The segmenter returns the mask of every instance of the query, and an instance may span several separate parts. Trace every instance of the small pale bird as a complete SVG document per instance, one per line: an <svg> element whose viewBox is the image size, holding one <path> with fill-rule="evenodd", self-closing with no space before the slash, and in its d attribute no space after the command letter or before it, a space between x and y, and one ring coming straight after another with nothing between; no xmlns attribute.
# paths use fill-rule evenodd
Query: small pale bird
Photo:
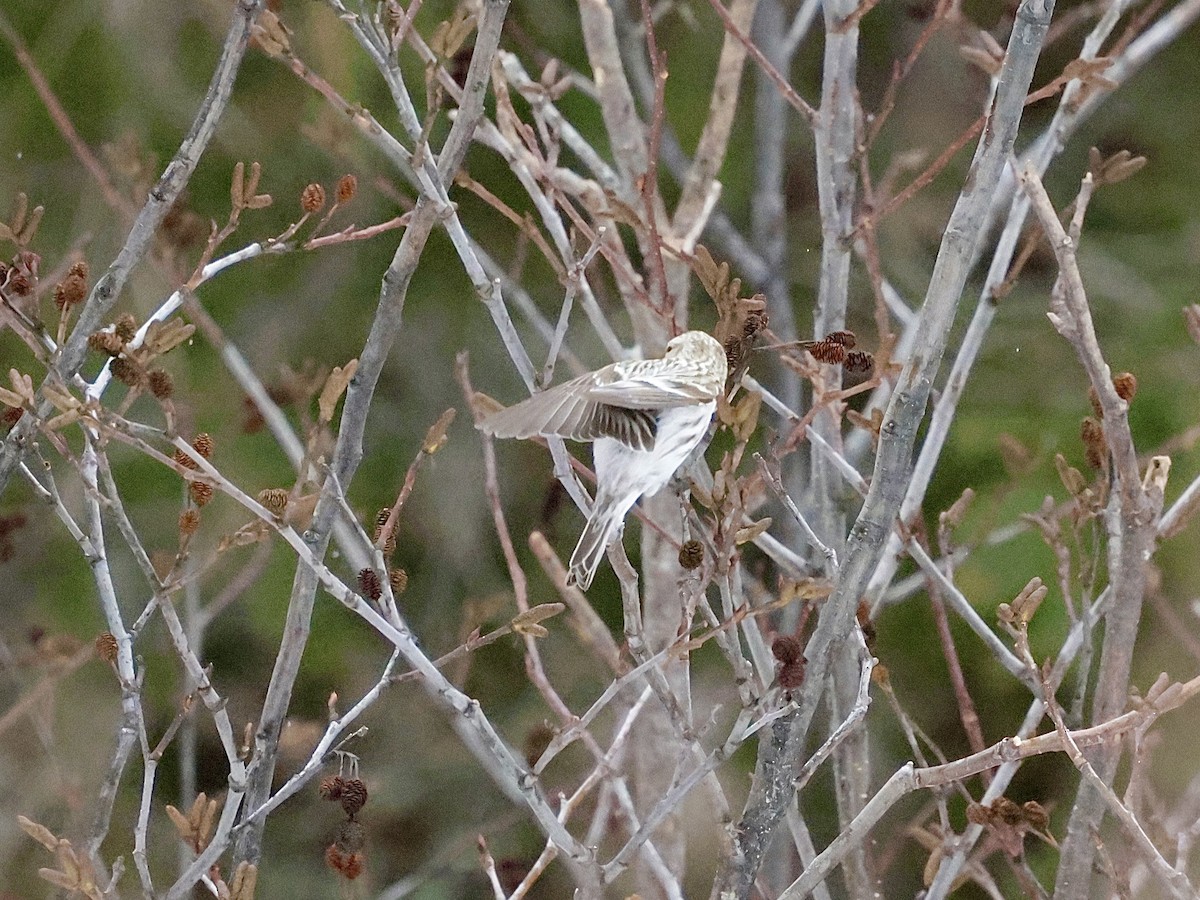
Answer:
<svg viewBox="0 0 1200 900"><path fill-rule="evenodd" d="M597 484L594 505L570 560L568 582L587 590L606 549L619 533L627 513L639 497L659 492L705 436L727 378L727 359L722 345L708 333L692 330L670 340L662 358L617 362L541 392L485 418L478 427L497 437L518 439L547 434L594 444L593 458Z"/></svg>

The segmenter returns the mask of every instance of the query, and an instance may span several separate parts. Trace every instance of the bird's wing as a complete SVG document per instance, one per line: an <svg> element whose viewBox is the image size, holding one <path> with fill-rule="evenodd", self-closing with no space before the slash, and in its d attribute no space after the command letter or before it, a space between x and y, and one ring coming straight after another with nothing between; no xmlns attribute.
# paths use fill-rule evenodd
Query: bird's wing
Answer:
<svg viewBox="0 0 1200 900"><path fill-rule="evenodd" d="M607 384L597 385L588 391L588 398L593 401L620 407L630 410L660 410L664 408L694 405L711 402L716 399L702 387L676 377L642 376L618 380Z"/></svg>
<svg viewBox="0 0 1200 900"><path fill-rule="evenodd" d="M590 390L595 384L595 373L591 373L538 393L519 403L488 416L479 425L484 431L500 438L527 438L537 435L556 435L577 441L591 441L601 437L611 437L635 449L648 451L654 444L656 423L654 411L650 409L626 408L601 402L590 396Z"/></svg>
<svg viewBox="0 0 1200 900"><path fill-rule="evenodd" d="M667 368L661 359L620 362L593 373L594 379L587 389L587 398L592 401L631 410L659 410L666 408L701 404L713 401L715 397L706 389L695 368L679 361Z"/></svg>

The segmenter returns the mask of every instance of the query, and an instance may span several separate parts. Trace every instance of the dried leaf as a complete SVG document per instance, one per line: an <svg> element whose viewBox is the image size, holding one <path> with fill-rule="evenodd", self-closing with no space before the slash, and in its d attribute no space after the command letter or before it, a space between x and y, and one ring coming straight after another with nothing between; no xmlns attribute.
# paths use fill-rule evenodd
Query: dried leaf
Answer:
<svg viewBox="0 0 1200 900"><path fill-rule="evenodd" d="M357 370L359 360L353 359L344 367L335 367L328 377L322 390L318 401L320 421L324 423L330 422L337 404Z"/></svg>
<svg viewBox="0 0 1200 900"><path fill-rule="evenodd" d="M57 849L58 840L52 832L44 826L29 819L22 815L18 815L17 820L20 827L27 835L39 843L48 850L54 853Z"/></svg>
<svg viewBox="0 0 1200 900"><path fill-rule="evenodd" d="M430 456L435 453L448 442L447 430L456 416L456 408L448 408L427 432L422 447L422 451Z"/></svg>
<svg viewBox="0 0 1200 900"><path fill-rule="evenodd" d="M738 529L735 533L735 543L739 545L752 541L766 531L772 523L771 517L766 517L750 525Z"/></svg>

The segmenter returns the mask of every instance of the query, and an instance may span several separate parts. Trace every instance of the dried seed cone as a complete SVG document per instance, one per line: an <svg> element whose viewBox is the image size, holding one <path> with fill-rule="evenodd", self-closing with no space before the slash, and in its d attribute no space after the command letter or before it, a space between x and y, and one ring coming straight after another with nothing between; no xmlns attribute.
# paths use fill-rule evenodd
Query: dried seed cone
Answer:
<svg viewBox="0 0 1200 900"><path fill-rule="evenodd" d="M681 567L686 570L693 570L702 565L704 557L704 548L702 543L695 539L690 539L681 545L678 556L678 560Z"/></svg>
<svg viewBox="0 0 1200 900"><path fill-rule="evenodd" d="M338 204L345 204L351 201L357 193L357 179L355 175L349 173L342 176L339 180L337 186L336 196Z"/></svg>
<svg viewBox="0 0 1200 900"><path fill-rule="evenodd" d="M119 355L125 343L115 332L99 331L89 335L87 343L90 349L114 358Z"/></svg>
<svg viewBox="0 0 1200 900"><path fill-rule="evenodd" d="M135 318L130 314L126 313L119 317L114 324L114 330L116 334L123 342L127 342L131 340L135 337L137 329L137 324Z"/></svg>
<svg viewBox="0 0 1200 900"><path fill-rule="evenodd" d="M322 780L318 789L320 797L324 800L331 801L340 800L345 781L341 776L329 776Z"/></svg>
<svg viewBox="0 0 1200 900"><path fill-rule="evenodd" d="M198 481L191 481L189 484L189 492L192 499L197 507L202 507L208 504L212 499L214 495L214 490L212 486L206 483Z"/></svg>
<svg viewBox="0 0 1200 900"><path fill-rule="evenodd" d="M1085 417L1081 423L1081 438L1084 445L1087 464L1094 470L1103 470L1108 457L1108 449L1103 427L1100 422L1091 417Z"/></svg>
<svg viewBox="0 0 1200 900"><path fill-rule="evenodd" d="M391 507L384 507L379 510L376 516L376 520L374 536L374 541L378 546L384 528L391 513ZM396 539L396 535L397 527L394 527L383 546L382 549L385 556L390 556L395 552L397 544Z"/></svg>
<svg viewBox="0 0 1200 900"><path fill-rule="evenodd" d="M354 819L358 813L365 805L368 799L368 791L361 779L355 778L345 781L340 798L342 807L350 819Z"/></svg>
<svg viewBox="0 0 1200 900"><path fill-rule="evenodd" d="M174 384L172 376L163 369L155 369L150 372L148 376L148 381L151 392L157 399L162 400L170 399L174 392Z"/></svg>
<svg viewBox="0 0 1200 900"><path fill-rule="evenodd" d="M191 470L198 470L198 465L190 455L177 448L172 455L173 461L184 468Z"/></svg>
<svg viewBox="0 0 1200 900"><path fill-rule="evenodd" d="M324 188L319 184L315 183L311 183L303 189L300 200L301 208L305 213L312 214L318 212L325 206L326 198Z"/></svg>
<svg viewBox="0 0 1200 900"><path fill-rule="evenodd" d="M840 330L829 333L823 340L843 345L847 350L853 349L857 343L855 334L847 330Z"/></svg>
<svg viewBox="0 0 1200 900"><path fill-rule="evenodd" d="M114 663L118 655L118 644L114 635L107 631L99 633L95 640L95 648L99 657L109 663Z"/></svg>
<svg viewBox="0 0 1200 900"><path fill-rule="evenodd" d="M179 519L179 530L182 535L189 536L194 534L198 530L201 519L198 509L188 509L181 513Z"/></svg>
<svg viewBox="0 0 1200 900"><path fill-rule="evenodd" d="M792 664L803 659L803 647L799 639L793 636L777 636L772 644L772 653L778 662L784 665Z"/></svg>
<svg viewBox="0 0 1200 900"><path fill-rule="evenodd" d="M289 499L289 493L286 489L278 488L261 490L257 496L258 502L274 515L279 516L283 514L287 507Z"/></svg>
<svg viewBox="0 0 1200 900"><path fill-rule="evenodd" d="M805 661L801 659L780 666L777 678L780 687L789 691L797 689L803 685L805 674Z"/></svg>
<svg viewBox="0 0 1200 900"><path fill-rule="evenodd" d="M389 578L392 590L394 596L398 596L407 590L409 580L409 576L406 570L402 568L394 568L389 571Z"/></svg>
<svg viewBox="0 0 1200 900"><path fill-rule="evenodd" d="M125 357L119 357L112 360L111 371L114 377L124 384L130 387L140 387L145 377L140 366Z"/></svg>
<svg viewBox="0 0 1200 900"><path fill-rule="evenodd" d="M874 367L874 358L868 351L852 350L846 356L844 366L847 371L854 373L869 373Z"/></svg>
<svg viewBox="0 0 1200 900"><path fill-rule="evenodd" d="M844 345L827 338L816 342L808 350L817 361L829 364L839 364L845 361L847 357L847 351Z"/></svg>
<svg viewBox="0 0 1200 900"><path fill-rule="evenodd" d="M748 313L743 322L743 335L747 338L752 338L769 325L769 316L766 310Z"/></svg>
<svg viewBox="0 0 1200 900"><path fill-rule="evenodd" d="M1113 378L1113 384L1117 394L1127 403L1131 403L1137 392L1138 385L1136 377L1131 372L1123 372Z"/></svg>
<svg viewBox="0 0 1200 900"><path fill-rule="evenodd" d="M382 594L382 588L378 573L373 568L364 568L358 572L358 583L362 594L372 600L378 600Z"/></svg>
<svg viewBox="0 0 1200 900"><path fill-rule="evenodd" d="M196 436L192 442L192 446L197 452L201 456L206 460L211 458L214 448L214 442L211 436L207 433L201 433Z"/></svg>
<svg viewBox="0 0 1200 900"><path fill-rule="evenodd" d="M75 265L66 277L56 285L54 292L54 301L57 308L62 311L83 301L87 295L86 268L84 274L75 273Z"/></svg>

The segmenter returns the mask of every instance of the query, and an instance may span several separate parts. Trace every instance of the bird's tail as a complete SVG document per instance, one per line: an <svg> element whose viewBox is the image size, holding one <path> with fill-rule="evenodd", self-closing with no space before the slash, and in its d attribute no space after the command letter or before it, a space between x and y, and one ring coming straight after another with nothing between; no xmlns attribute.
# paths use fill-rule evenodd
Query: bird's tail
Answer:
<svg viewBox="0 0 1200 900"><path fill-rule="evenodd" d="M587 590L591 583L605 551L614 538L623 522L627 508L598 499L570 559L567 583L578 586L581 590Z"/></svg>

